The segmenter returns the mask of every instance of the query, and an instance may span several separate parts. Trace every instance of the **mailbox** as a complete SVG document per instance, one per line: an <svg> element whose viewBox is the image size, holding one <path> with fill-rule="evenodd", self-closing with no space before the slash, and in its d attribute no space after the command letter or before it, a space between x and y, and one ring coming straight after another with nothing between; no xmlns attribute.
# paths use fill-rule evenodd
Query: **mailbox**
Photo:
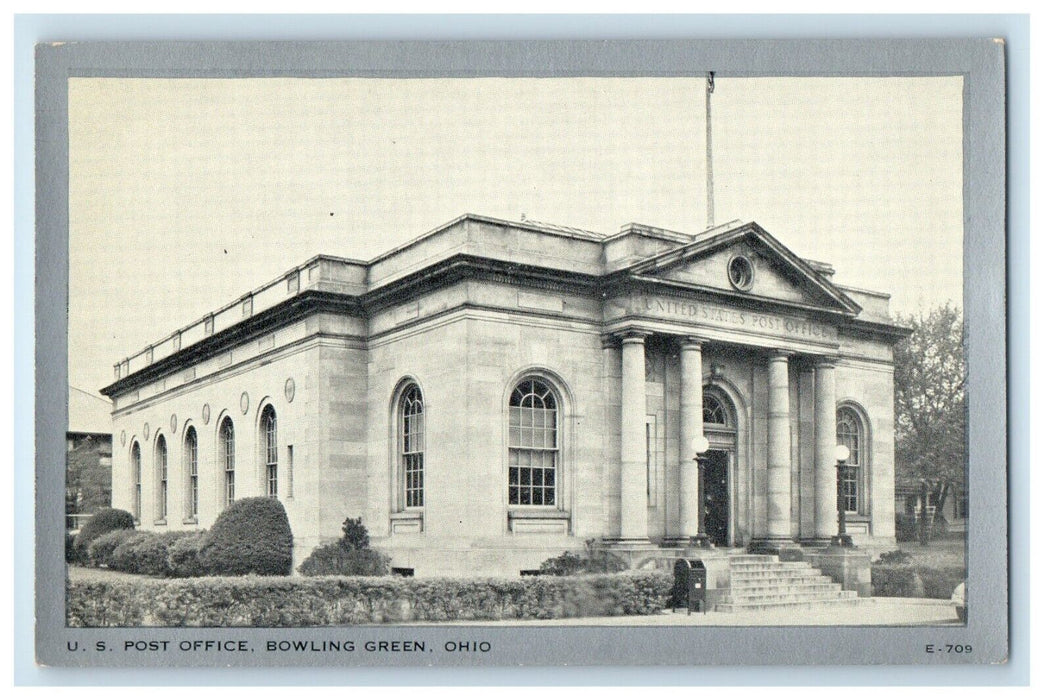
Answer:
<svg viewBox="0 0 1051 700"><path fill-rule="evenodd" d="M675 561L674 572L674 584L672 594L673 601L672 605L674 610L680 607L686 607L689 615L695 608L706 613L706 569L702 561L698 559L679 559Z"/></svg>

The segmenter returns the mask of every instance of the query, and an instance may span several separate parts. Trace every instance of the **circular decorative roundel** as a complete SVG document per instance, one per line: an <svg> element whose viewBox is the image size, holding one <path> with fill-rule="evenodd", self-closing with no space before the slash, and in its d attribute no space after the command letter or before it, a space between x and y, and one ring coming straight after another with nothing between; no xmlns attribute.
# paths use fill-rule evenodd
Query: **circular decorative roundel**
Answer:
<svg viewBox="0 0 1051 700"><path fill-rule="evenodd" d="M121 445L124 446L126 441L126 433L123 429L120 434L120 437Z"/></svg>
<svg viewBox="0 0 1051 700"><path fill-rule="evenodd" d="M173 413L170 418L170 429L172 433L175 433L177 429L178 423L176 414Z"/></svg>
<svg viewBox="0 0 1051 700"><path fill-rule="evenodd" d="M148 440L149 439L150 431L149 423L145 421L143 428L143 433L144 439Z"/></svg>
<svg viewBox="0 0 1051 700"><path fill-rule="evenodd" d="M284 389L287 402L292 403L295 393L295 382L290 376L286 381Z"/></svg>
<svg viewBox="0 0 1051 700"><path fill-rule="evenodd" d="M202 418L203 422L207 425L210 419L210 405L207 403L205 403L202 408Z"/></svg>
<svg viewBox="0 0 1051 700"><path fill-rule="evenodd" d="M728 268L729 279L732 285L739 290L746 291L750 289L754 281L754 269L750 260L743 256L735 256L729 261Z"/></svg>
<svg viewBox="0 0 1051 700"><path fill-rule="evenodd" d="M242 414L247 414L249 407L249 397L247 392L242 392L240 399L240 407Z"/></svg>

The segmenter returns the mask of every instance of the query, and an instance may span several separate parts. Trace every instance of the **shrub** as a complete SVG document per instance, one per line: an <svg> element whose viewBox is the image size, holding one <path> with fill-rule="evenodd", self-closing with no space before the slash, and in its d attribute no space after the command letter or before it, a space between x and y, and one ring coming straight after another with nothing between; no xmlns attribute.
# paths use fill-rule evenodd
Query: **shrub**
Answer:
<svg viewBox="0 0 1051 700"><path fill-rule="evenodd" d="M137 564L138 558L135 549L138 544L156 536L151 532L137 531L131 534L114 548L107 564L110 568L129 573L139 573Z"/></svg>
<svg viewBox="0 0 1051 700"><path fill-rule="evenodd" d="M213 526L204 537L198 552L198 559L207 575L289 575L292 567L292 533L284 507L277 499L258 497L237 500L221 513Z"/></svg>
<svg viewBox="0 0 1051 700"><path fill-rule="evenodd" d="M891 597L915 597L945 599L951 598L953 591L958 584L965 580L966 568L961 566L942 566L938 567L917 565L909 563L887 563L885 555L872 566L873 595ZM891 558L893 562L899 558Z"/></svg>
<svg viewBox="0 0 1051 700"><path fill-rule="evenodd" d="M908 553L902 550L892 550L881 554L879 559L876 563L876 565L894 565L907 563L913 558Z"/></svg>
<svg viewBox="0 0 1051 700"><path fill-rule="evenodd" d="M121 529L112 531L94 540L88 547L88 558L91 565L96 567L105 566L113 568L113 551L129 538L138 534L133 530Z"/></svg>
<svg viewBox="0 0 1051 700"><path fill-rule="evenodd" d="M198 558L198 551L205 535L204 531L189 532L183 537L171 543L168 552L168 566L171 576L178 577L193 577L205 575L205 571Z"/></svg>
<svg viewBox="0 0 1051 700"><path fill-rule="evenodd" d="M99 511L92 516L77 534L74 545L78 561L87 561L87 555L88 547L93 540L111 531L119 529L134 529L135 525L133 516L126 511L113 508L106 508Z"/></svg>
<svg viewBox="0 0 1051 700"><path fill-rule="evenodd" d="M343 575L348 576L383 576L389 573L390 557L380 552L369 549L346 549L341 541L316 547L308 558L299 566L298 571L305 576Z"/></svg>
<svg viewBox="0 0 1051 700"><path fill-rule="evenodd" d="M72 627L124 626L226 627L233 626L314 626L464 619L527 619L654 614L662 610L671 590L672 576L664 571L631 572L583 576L457 579L384 577L289 578L285 577L216 578L169 580L74 582L68 585L67 623Z"/></svg>
<svg viewBox="0 0 1051 700"><path fill-rule="evenodd" d="M367 529L362 522L362 517L354 519L346 518L342 526L343 536L339 543L344 549L355 550L366 550L370 549L370 540Z"/></svg>
<svg viewBox="0 0 1051 700"><path fill-rule="evenodd" d="M627 566L623 559L608 551L595 548L593 540L587 540L584 555L575 554L567 551L557 557L546 560L540 565L540 573L545 575L564 576L591 573L614 573L626 570Z"/></svg>

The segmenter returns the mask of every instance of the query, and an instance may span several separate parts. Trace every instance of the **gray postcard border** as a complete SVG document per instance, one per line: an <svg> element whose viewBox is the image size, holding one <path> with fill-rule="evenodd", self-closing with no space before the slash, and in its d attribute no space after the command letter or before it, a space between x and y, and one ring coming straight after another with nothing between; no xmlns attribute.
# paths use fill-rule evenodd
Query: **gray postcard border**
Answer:
<svg viewBox="0 0 1051 700"><path fill-rule="evenodd" d="M965 74L965 303L970 329L981 328L983 338L1006 338L1005 311L1004 69L1002 44L990 40L878 41L682 41L511 43L224 43L72 44L40 50L37 79L37 194L36 305L37 591L37 654L41 663L57 665L236 665L261 661L216 654L155 655L108 653L103 660L89 653L71 659L64 642L128 638L130 630L66 630L63 619L61 499L64 457L66 327L63 313L67 284L65 79L71 75L229 76L260 75L696 75L712 69L724 75L862 75ZM706 664L947 663L954 658L926 658L916 651L934 639L942 643L981 643L980 657L955 661L994 663L1007 657L1007 478L1000 469L972 470L971 621L967 628L733 628L486 628L354 627L352 634L361 641L410 635L439 644L447 638L485 638L508 653L490 653L482 663L467 655L449 655L440 660L368 659L371 664L505 665L526 663L540 665L631 665L698 664L697 651L704 649ZM970 346L972 400L971 465L1006 465L1006 365L1004 344L983 341ZM276 635L264 630L141 630L133 630L135 638L262 638ZM329 665L321 659L285 657L283 665ZM326 630L294 630L296 638L325 637ZM741 648L753 653L742 659Z"/></svg>

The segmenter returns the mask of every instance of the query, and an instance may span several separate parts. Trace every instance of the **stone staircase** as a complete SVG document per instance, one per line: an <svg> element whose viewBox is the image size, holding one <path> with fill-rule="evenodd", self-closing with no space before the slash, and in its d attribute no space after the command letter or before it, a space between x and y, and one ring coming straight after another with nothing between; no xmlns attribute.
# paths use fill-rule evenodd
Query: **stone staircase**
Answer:
<svg viewBox="0 0 1051 700"><path fill-rule="evenodd" d="M800 609L823 608L827 606L857 606L860 602L855 590L842 590L842 586L804 561L780 561L776 555L734 554L729 557L729 584L726 588L711 590L712 599L707 608L718 612L738 612L777 609Z"/></svg>

